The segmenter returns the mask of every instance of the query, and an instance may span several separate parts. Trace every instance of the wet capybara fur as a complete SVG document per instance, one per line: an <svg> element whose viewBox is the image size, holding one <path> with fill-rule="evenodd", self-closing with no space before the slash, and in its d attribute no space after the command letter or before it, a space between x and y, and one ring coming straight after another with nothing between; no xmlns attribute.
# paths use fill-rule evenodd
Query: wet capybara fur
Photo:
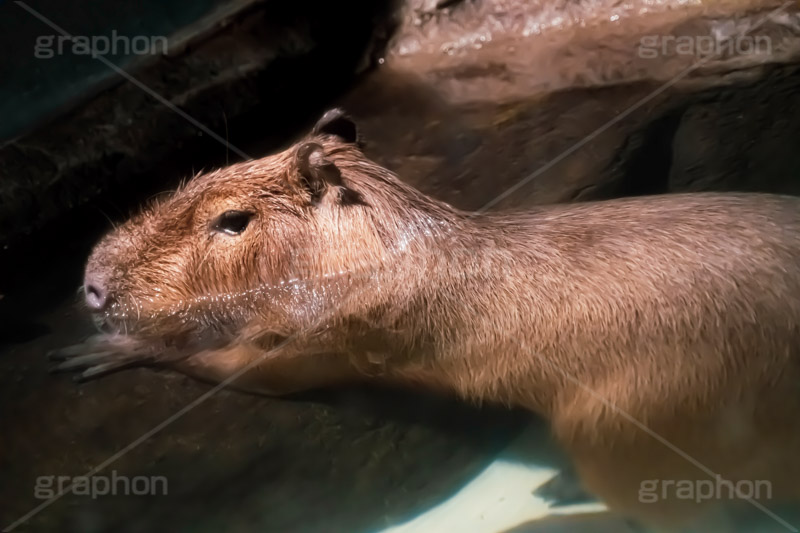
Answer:
<svg viewBox="0 0 800 533"><path fill-rule="evenodd" d="M555 439L571 454L584 486L614 509L657 526L671 528L709 516L732 504L757 505L796 500L800 489L800 251L800 199L762 194L684 194L540 207L525 212L467 213L424 195L363 155L354 124L336 109L326 114L307 137L279 154L230 166L195 178L170 197L156 202L106 236L94 249L86 270L86 302L102 332L84 344L61 351L62 368L90 378L132 366L162 366L249 391L276 395L341 384L370 381L430 388L471 399L525 407L549 419ZM716 479L728 482L768 480L770 494L737 494L702 503L672 496L642 502L641 487L654 481Z"/></svg>

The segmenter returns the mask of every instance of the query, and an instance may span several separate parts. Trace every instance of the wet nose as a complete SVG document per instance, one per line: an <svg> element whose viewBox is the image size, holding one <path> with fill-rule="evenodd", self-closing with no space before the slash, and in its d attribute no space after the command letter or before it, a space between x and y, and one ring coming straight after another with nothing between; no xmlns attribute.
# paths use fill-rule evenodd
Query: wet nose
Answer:
<svg viewBox="0 0 800 533"><path fill-rule="evenodd" d="M108 301L108 292L106 283L102 276L96 273L91 272L87 272L84 282L84 290L85 300L89 308L93 311L98 312L104 310Z"/></svg>

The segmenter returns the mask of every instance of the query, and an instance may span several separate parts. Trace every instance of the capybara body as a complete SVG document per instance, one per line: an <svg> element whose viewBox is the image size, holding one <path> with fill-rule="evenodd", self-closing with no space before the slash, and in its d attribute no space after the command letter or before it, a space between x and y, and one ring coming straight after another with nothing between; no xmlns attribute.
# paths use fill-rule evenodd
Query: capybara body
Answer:
<svg viewBox="0 0 800 533"><path fill-rule="evenodd" d="M746 505L795 500L800 488L800 199L758 194L685 194L544 207L517 213L465 213L421 194L363 155L352 124L338 112L330 112L306 139L277 155L238 164L193 179L169 199L159 201L108 235L91 254L86 276L87 301L103 331L62 367L84 370L87 377L138 364L172 367L200 378L271 395L369 380L434 388L471 399L525 407L549 419L556 439L572 456L584 485L616 510L658 526L677 527L735 501ZM642 483L715 479L769 482L769 494L725 494L705 505L658 490L658 501L642 501Z"/></svg>

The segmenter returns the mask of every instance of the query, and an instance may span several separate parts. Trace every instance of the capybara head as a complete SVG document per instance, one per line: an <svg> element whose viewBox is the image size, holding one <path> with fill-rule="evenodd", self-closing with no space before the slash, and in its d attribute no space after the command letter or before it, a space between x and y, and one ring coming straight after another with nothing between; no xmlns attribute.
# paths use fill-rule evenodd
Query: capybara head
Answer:
<svg viewBox="0 0 800 533"><path fill-rule="evenodd" d="M324 114L309 136L281 153L257 160L240 163L194 178L168 198L157 201L105 237L92 252L85 272L85 300L102 329L144 336L175 337L200 331L234 332L257 316L271 328L288 333L302 325L303 317L320 304L319 299L336 297L331 288L337 276L369 275L372 270L385 266L401 241L404 253L409 251L417 231L429 232L430 221L410 205L429 202L390 173L365 157L358 144L356 126L337 109Z"/></svg>

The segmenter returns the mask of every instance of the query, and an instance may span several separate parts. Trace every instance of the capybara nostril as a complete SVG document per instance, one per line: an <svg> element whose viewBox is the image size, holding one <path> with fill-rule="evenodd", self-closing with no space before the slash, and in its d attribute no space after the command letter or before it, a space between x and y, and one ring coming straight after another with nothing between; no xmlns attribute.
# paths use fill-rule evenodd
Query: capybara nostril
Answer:
<svg viewBox="0 0 800 533"><path fill-rule="evenodd" d="M87 275L84 286L85 300L89 308L95 312L100 312L106 307L108 299L108 292L102 279L98 276Z"/></svg>
<svg viewBox="0 0 800 533"><path fill-rule="evenodd" d="M339 112L325 115L307 138L281 153L212 172L194 180L116 229L94 249L87 265L84 291L101 334L96 340L59 354L62 370L80 371L83 380L134 366L172 367L200 379L271 396L367 382L429 390L527 410L549 421L554 439L570 455L585 487L621 515L658 530L697 530L740 514L739 505L773 502L780 507L800 501L800 388L800 197L739 193L676 194L543 206L522 211L467 213L423 194L362 153L354 126ZM737 486L738 496L680 497L681 480L699 489L698 468ZM738 488L743 481L751 487L747 499Z"/></svg>

